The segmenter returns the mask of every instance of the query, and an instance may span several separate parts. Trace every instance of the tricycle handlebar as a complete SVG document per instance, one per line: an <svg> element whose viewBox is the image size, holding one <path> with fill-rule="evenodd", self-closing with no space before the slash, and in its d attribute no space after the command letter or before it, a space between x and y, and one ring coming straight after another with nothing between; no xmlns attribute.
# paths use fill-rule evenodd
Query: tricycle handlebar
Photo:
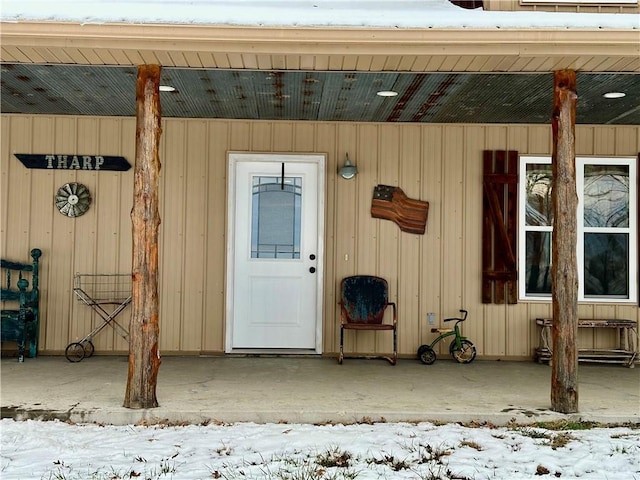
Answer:
<svg viewBox="0 0 640 480"><path fill-rule="evenodd" d="M462 318L448 318L443 320L443 322L454 321L465 321L467 317L468 313L468 311L464 309L460 309L460 313L463 314Z"/></svg>

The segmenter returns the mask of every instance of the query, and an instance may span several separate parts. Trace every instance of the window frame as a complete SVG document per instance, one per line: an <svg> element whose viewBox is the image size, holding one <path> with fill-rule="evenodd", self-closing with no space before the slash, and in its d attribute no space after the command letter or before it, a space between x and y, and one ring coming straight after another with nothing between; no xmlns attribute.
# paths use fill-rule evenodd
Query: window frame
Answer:
<svg viewBox="0 0 640 480"><path fill-rule="evenodd" d="M638 302L638 258L639 252L638 233L638 179L637 158L629 156L620 157L606 156L576 156L576 189L578 198L577 217L577 234L578 290L578 301L582 303L615 303L634 304ZM628 297L605 297L585 296L584 289L584 243L583 239L585 232L590 233L592 228L584 226L583 218L584 206L584 166L590 164L599 164L622 165L629 168L629 226L617 230L625 230L619 233L628 234L628 259L629 263L628 280ZM552 159L550 155L520 155L519 162L520 179L518 185L518 269L520 273L518 277L518 301L551 301L551 295L527 294L526 261L526 233L533 231L553 232L553 226L526 226L526 204L527 200L525 179L527 174L527 165L534 163L551 165Z"/></svg>

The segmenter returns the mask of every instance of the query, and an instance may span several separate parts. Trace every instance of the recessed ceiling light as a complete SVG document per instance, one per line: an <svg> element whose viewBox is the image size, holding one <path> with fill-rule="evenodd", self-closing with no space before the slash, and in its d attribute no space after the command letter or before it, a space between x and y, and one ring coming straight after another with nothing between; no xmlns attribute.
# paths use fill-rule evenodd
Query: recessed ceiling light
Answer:
<svg viewBox="0 0 640 480"><path fill-rule="evenodd" d="M173 87L169 85L160 85L159 87L159 91L164 92L174 92L176 89Z"/></svg>
<svg viewBox="0 0 640 480"><path fill-rule="evenodd" d="M612 99L621 98L626 96L626 94L622 92L608 92L603 95L603 97L610 99Z"/></svg>
<svg viewBox="0 0 640 480"><path fill-rule="evenodd" d="M385 97L393 97L398 95L398 92L392 91L388 90L390 91L378 91L377 94L378 96Z"/></svg>

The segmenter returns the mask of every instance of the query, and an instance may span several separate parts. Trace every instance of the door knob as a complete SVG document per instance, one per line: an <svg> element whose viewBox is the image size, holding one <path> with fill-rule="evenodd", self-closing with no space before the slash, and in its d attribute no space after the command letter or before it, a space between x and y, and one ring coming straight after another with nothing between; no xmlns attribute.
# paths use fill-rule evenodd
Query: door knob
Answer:
<svg viewBox="0 0 640 480"><path fill-rule="evenodd" d="M316 269L315 267L310 267L309 270L310 273L315 273Z"/></svg>
<svg viewBox="0 0 640 480"><path fill-rule="evenodd" d="M315 254L310 254L309 258L311 259L309 260L315 260L316 258Z"/></svg>

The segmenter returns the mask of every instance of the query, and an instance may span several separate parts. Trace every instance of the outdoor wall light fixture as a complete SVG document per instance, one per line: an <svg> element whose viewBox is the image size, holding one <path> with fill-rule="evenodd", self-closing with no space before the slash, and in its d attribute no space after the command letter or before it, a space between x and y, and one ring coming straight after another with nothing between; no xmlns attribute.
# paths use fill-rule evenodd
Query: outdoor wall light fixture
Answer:
<svg viewBox="0 0 640 480"><path fill-rule="evenodd" d="M345 179L350 179L354 177L357 173L357 167L350 162L348 155L346 152L346 157L344 165L338 171L340 176Z"/></svg>

